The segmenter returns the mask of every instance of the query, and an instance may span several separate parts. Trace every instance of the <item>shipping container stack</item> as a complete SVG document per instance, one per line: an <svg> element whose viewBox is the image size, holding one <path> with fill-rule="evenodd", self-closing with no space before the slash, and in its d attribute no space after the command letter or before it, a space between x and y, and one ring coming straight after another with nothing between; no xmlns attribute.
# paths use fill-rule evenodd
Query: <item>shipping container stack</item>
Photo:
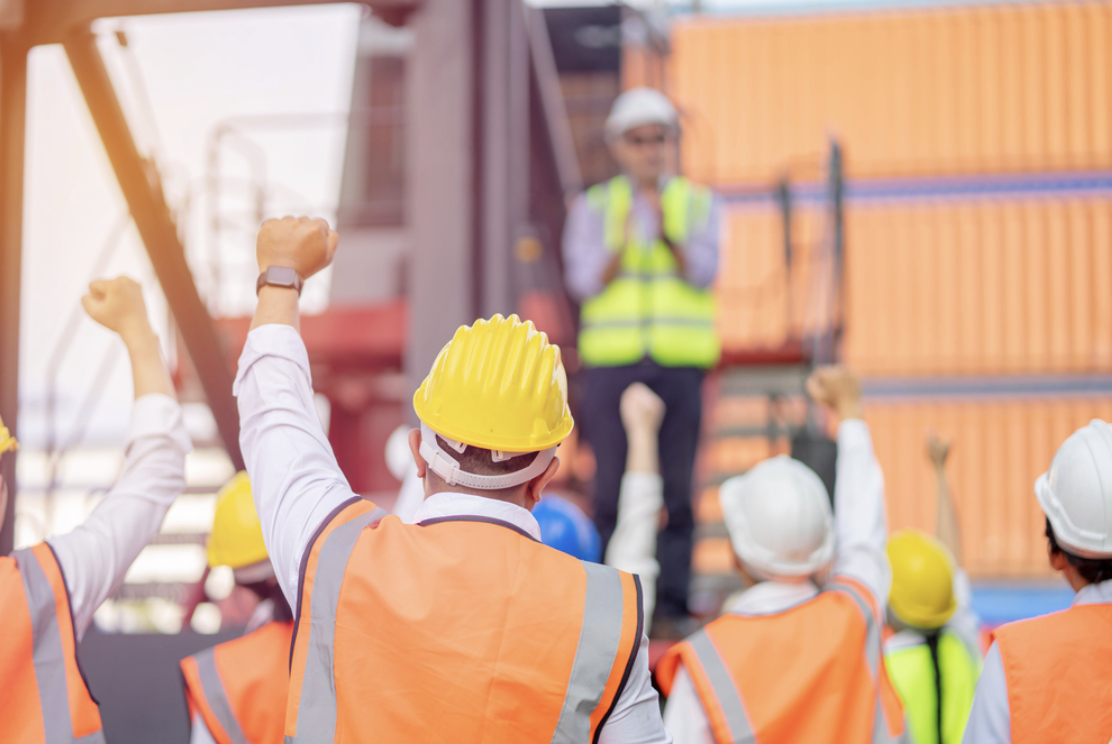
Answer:
<svg viewBox="0 0 1112 744"><path fill-rule="evenodd" d="M950 475L959 513L966 567L977 582L1048 579L1041 515L1032 486L1068 433L1094 418L1112 418L1112 16L1112 2L968 6L799 17L681 18L673 25L665 88L684 112L683 168L688 176L717 187L727 203L718 291L721 333L727 355L780 347L818 323L813 254L824 227L823 157L831 137L844 146L847 179L844 331L838 356L865 377L868 417L886 478L890 527L934 530L936 492L923 441L930 430L954 441ZM709 446L702 465L714 474L696 510L701 522L719 522L713 480L744 469L771 451L762 437L740 438ZM776 202L751 196L786 175L794 181L796 251L787 272ZM719 527L703 527L694 565L700 574L728 571L730 556ZM710 412L711 427L758 427L769 418L759 399Z"/></svg>

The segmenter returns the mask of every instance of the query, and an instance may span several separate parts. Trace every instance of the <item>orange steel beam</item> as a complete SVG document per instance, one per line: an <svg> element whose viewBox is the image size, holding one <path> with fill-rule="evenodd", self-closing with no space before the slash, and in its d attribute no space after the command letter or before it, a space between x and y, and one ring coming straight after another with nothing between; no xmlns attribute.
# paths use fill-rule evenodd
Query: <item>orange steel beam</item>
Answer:
<svg viewBox="0 0 1112 744"><path fill-rule="evenodd" d="M232 392L232 378L210 316L196 289L174 221L164 197L154 166L140 155L92 33L87 30L67 36L64 47L137 228L176 321L213 413L221 438L236 470L244 468L238 442L239 428L238 411Z"/></svg>

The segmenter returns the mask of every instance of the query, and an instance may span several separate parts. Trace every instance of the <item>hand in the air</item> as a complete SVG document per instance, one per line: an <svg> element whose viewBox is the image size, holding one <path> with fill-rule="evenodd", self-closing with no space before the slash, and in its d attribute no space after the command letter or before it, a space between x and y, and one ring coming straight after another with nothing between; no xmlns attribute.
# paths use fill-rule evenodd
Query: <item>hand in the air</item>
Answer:
<svg viewBox="0 0 1112 744"><path fill-rule="evenodd" d="M665 412L665 404L652 390L642 383L637 382L630 385L623 393L620 400L620 413L623 424L627 432L638 430L648 431L655 434L659 431Z"/></svg>
<svg viewBox="0 0 1112 744"><path fill-rule="evenodd" d="M82 305L89 316L98 323L127 339L134 334L150 332L151 329L141 287L137 282L127 276L121 276L114 279L92 281L89 286L89 293L82 297Z"/></svg>
<svg viewBox="0 0 1112 744"><path fill-rule="evenodd" d="M806 382L806 390L812 399L833 409L842 419L863 418L863 413L859 381L851 371L839 365L817 367Z"/></svg>
<svg viewBox="0 0 1112 744"><path fill-rule="evenodd" d="M256 250L259 269L263 271L270 266L294 268L302 278L306 279L328 266L333 259L339 240L338 234L322 219L284 217L280 219L270 219L263 223L258 234Z"/></svg>
<svg viewBox="0 0 1112 744"><path fill-rule="evenodd" d="M951 448L951 442L940 438L935 432L930 432L927 437L928 454L932 462L935 466L940 468L944 466Z"/></svg>

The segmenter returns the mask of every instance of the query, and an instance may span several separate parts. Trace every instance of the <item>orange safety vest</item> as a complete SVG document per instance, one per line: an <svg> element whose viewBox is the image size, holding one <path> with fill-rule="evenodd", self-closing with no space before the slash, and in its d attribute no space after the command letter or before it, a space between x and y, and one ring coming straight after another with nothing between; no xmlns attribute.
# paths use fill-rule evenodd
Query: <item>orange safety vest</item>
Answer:
<svg viewBox="0 0 1112 744"><path fill-rule="evenodd" d="M670 650L660 660L655 674L663 692L669 694L681 662L688 672L719 744L750 742L777 744L789 742L836 742L840 744L904 741L903 710L886 674L881 651L881 622L870 592L857 582L842 576L811 600L779 613L757 616L725 614Z"/></svg>
<svg viewBox="0 0 1112 744"><path fill-rule="evenodd" d="M1112 737L1112 604L1084 604L1051 614L1002 626L993 631L1004 668L1011 721L1012 743L1017 744L1066 742L1070 744L1107 743Z"/></svg>
<svg viewBox="0 0 1112 744"><path fill-rule="evenodd" d="M284 740L284 720L289 688L289 655L294 622L269 622L249 634L218 645L182 660L181 667L186 684L186 695L191 719L198 711L217 744L281 744Z"/></svg>
<svg viewBox="0 0 1112 744"><path fill-rule="evenodd" d="M47 543L41 543L33 547L13 552L10 557L0 557L0 604L3 620L3 631L0 635L0 677L3 693L0 697L0 741L24 744L103 744L104 740L98 706L88 689L76 657L76 637L65 580L53 551Z"/></svg>
<svg viewBox="0 0 1112 744"><path fill-rule="evenodd" d="M542 544L517 527L498 520L472 516L436 518L411 526L360 498L352 498L321 526L302 562L300 594L293 648L286 732L289 744L331 742L515 743L589 742L603 726L629 677L643 631L641 588L637 577L602 565L580 561Z"/></svg>

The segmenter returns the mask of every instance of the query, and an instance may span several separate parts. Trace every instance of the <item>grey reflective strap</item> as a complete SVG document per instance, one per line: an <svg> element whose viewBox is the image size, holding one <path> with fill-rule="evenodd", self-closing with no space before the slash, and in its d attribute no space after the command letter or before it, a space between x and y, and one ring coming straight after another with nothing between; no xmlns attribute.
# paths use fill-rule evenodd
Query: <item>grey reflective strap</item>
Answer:
<svg viewBox="0 0 1112 744"><path fill-rule="evenodd" d="M388 514L385 509L377 508L334 529L327 537L318 554L311 599L306 659L299 699L296 737L285 737L288 744L318 744L335 741L337 716L337 700L335 682L334 651L335 621L340 591L348 561L362 531Z"/></svg>
<svg viewBox="0 0 1112 744"><path fill-rule="evenodd" d="M193 657L197 664L199 678L207 704L221 726L230 738L234 744L249 744L232 710L216 667L214 649L210 648L197 654Z"/></svg>
<svg viewBox="0 0 1112 744"><path fill-rule="evenodd" d="M65 653L58 621L54 591L37 557L31 549L23 549L10 554L18 563L32 622L33 658L43 718L45 744L100 744L104 741L102 732L98 731L79 740L74 737L68 695Z"/></svg>
<svg viewBox="0 0 1112 744"><path fill-rule="evenodd" d="M903 734L895 739L889 735L883 709L879 669L882 646L879 627L875 617L866 600L853 588L847 585L832 584L825 591L840 591L854 599L865 618L867 627L866 640L866 658L877 687L877 699L874 713L873 744L890 744L894 742L910 742L910 737L905 719Z"/></svg>
<svg viewBox="0 0 1112 744"><path fill-rule="evenodd" d="M691 636L688 641L696 655L715 693L728 725L732 739L735 744L753 744L756 740L755 734L744 707L743 701L731 675L705 629L701 629Z"/></svg>
<svg viewBox="0 0 1112 744"><path fill-rule="evenodd" d="M705 319L658 317L630 320L596 321L581 321L581 327L593 329L606 328L622 328L639 327L645 325L670 325L688 327L713 327L713 321Z"/></svg>
<svg viewBox="0 0 1112 744"><path fill-rule="evenodd" d="M579 639L561 713L551 741L555 744L577 744L588 741L590 736L590 717L599 705L616 661L622 635L624 600L620 574L615 569L595 563L583 562L587 578L583 617Z"/></svg>

